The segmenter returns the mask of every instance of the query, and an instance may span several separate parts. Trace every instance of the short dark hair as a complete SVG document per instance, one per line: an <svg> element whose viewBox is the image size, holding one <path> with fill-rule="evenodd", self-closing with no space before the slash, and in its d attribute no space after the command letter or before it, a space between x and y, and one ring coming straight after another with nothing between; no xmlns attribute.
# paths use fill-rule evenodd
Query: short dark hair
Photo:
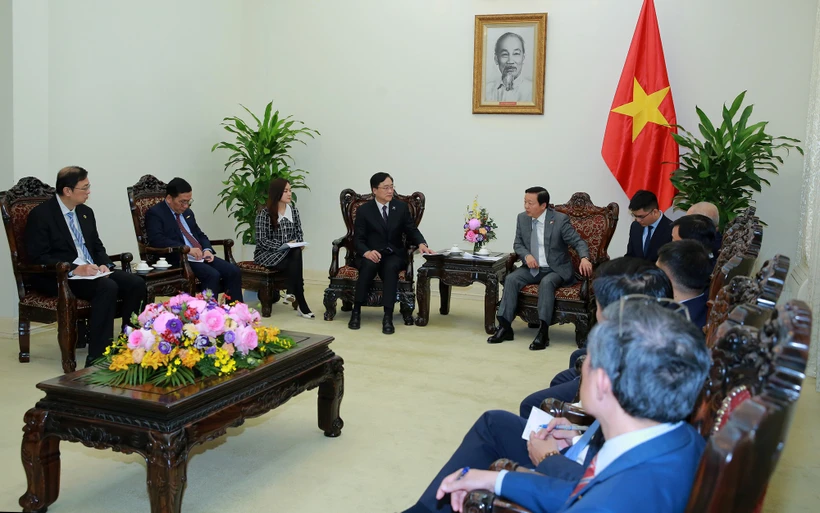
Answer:
<svg viewBox="0 0 820 513"><path fill-rule="evenodd" d="M635 211L642 210L649 211L660 208L657 197L653 192L646 190L640 190L635 193L631 199L628 207L630 211Z"/></svg>
<svg viewBox="0 0 820 513"><path fill-rule="evenodd" d="M389 178L393 180L392 176L390 174L383 172L378 172L373 175L370 180L371 189L375 189L379 187L380 184Z"/></svg>
<svg viewBox="0 0 820 513"><path fill-rule="evenodd" d="M659 269L652 263L640 258L632 257L619 257L600 265L597 270L592 285L596 300L602 309L617 301L623 296L630 294L643 294L658 298L672 298L672 287L669 279L664 272Z"/></svg>
<svg viewBox="0 0 820 513"><path fill-rule="evenodd" d="M192 188L190 184L185 180L178 177L174 177L166 186L166 194L174 198L181 194L191 192Z"/></svg>
<svg viewBox="0 0 820 513"><path fill-rule="evenodd" d="M497 40L495 44L494 54L497 56L499 54L502 41L508 37L516 37L519 39L523 53L526 53L524 40L522 36L516 33L512 32L507 32L500 36Z"/></svg>
<svg viewBox="0 0 820 513"><path fill-rule="evenodd" d="M708 248L714 247L716 233L716 228L713 222L709 217L699 214L692 214L681 217L672 223L672 228L678 227L678 234L681 239L690 239L698 241Z"/></svg>
<svg viewBox="0 0 820 513"><path fill-rule="evenodd" d="M530 194L537 194L537 200L539 205L546 204L548 205L550 200L550 195L548 191L544 187L537 186L531 187L525 190L525 193Z"/></svg>
<svg viewBox="0 0 820 513"><path fill-rule="evenodd" d="M691 412L711 365L711 359L702 331L685 317L660 305L628 300L620 306L617 302L606 309L604 321L596 325L590 333L588 343L590 369L602 369L612 382L612 392L622 409L630 416L665 423L677 422L686 418Z"/></svg>
<svg viewBox="0 0 820 513"><path fill-rule="evenodd" d="M63 168L58 172L55 187L56 191L59 196L64 196L63 189L67 187L70 189L74 189L77 185L77 183L87 178L88 173L84 168L77 166L68 166Z"/></svg>
<svg viewBox="0 0 820 513"><path fill-rule="evenodd" d="M688 292L701 292L710 284L710 277L713 267L707 247L697 240L686 239L667 243L659 249L657 262L665 267L670 279L681 288ZM711 220L706 219L710 225Z"/></svg>

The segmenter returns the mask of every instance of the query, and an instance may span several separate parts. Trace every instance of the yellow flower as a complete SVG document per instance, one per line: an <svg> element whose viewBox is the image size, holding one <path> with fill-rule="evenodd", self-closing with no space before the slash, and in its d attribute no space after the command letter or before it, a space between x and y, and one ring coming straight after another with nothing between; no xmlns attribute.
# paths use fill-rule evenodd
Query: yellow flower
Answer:
<svg viewBox="0 0 820 513"><path fill-rule="evenodd" d="M202 357L202 355L199 351L193 350L182 350L179 356L183 365L187 368L193 368L196 364Z"/></svg>
<svg viewBox="0 0 820 513"><path fill-rule="evenodd" d="M479 231L480 234L485 235L486 235L487 232L485 228L480 228Z"/></svg>
<svg viewBox="0 0 820 513"><path fill-rule="evenodd" d="M109 367L110 370L116 371L127 370L129 365L134 363L134 362L131 350L127 349L119 354L113 357L112 361Z"/></svg>
<svg viewBox="0 0 820 513"><path fill-rule="evenodd" d="M155 370L160 367L166 365L167 361L167 355L164 355L156 350L152 350L154 351L147 352L143 358L141 364L142 367L146 368L150 367Z"/></svg>

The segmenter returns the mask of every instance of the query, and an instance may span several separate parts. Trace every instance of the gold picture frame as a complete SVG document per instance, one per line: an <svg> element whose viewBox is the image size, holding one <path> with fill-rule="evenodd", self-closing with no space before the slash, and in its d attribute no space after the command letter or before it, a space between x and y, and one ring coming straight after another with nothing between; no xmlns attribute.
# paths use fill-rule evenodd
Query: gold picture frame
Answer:
<svg viewBox="0 0 820 513"><path fill-rule="evenodd" d="M544 114L544 92L547 13L528 13L526 14L475 15L475 24L473 90L473 114Z"/></svg>

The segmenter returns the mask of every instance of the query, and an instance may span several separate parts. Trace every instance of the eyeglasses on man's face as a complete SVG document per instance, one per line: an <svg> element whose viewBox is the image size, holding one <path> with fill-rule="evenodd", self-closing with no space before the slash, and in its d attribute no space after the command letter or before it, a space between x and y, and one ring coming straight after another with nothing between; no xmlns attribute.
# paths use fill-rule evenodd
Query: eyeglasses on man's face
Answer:
<svg viewBox="0 0 820 513"><path fill-rule="evenodd" d="M377 189L388 191L393 191L394 189L394 185L385 185L377 187Z"/></svg>
<svg viewBox="0 0 820 513"><path fill-rule="evenodd" d="M90 191L91 187L91 185L89 182L88 184L82 187L73 187L70 189L74 190L78 190L83 192L87 192Z"/></svg>
<svg viewBox="0 0 820 513"><path fill-rule="evenodd" d="M630 214L635 220L641 221L643 220L654 212L654 210L655 209L651 210L645 214L641 215L636 214L635 212L631 211Z"/></svg>
<svg viewBox="0 0 820 513"><path fill-rule="evenodd" d="M183 206L189 206L193 204L194 200L192 199L188 200L178 200L178 203Z"/></svg>
<svg viewBox="0 0 820 513"><path fill-rule="evenodd" d="M657 304L685 317L687 321L691 320L688 309L685 305L668 298L659 298L652 296L641 294L631 294L620 297L619 305L619 314L618 318L619 330L619 337L623 337L623 324L622 319L625 304L629 303L646 304Z"/></svg>

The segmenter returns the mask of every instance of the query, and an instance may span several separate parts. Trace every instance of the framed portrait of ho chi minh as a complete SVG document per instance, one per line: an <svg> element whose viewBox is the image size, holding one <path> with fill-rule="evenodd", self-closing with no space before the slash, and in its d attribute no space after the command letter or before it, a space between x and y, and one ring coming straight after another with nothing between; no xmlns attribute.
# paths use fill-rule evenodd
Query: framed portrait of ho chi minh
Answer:
<svg viewBox="0 0 820 513"><path fill-rule="evenodd" d="M547 13L529 13L527 14L479 15L475 17L474 64L473 83L473 113L502 114L544 114L544 104L546 32Z"/></svg>

